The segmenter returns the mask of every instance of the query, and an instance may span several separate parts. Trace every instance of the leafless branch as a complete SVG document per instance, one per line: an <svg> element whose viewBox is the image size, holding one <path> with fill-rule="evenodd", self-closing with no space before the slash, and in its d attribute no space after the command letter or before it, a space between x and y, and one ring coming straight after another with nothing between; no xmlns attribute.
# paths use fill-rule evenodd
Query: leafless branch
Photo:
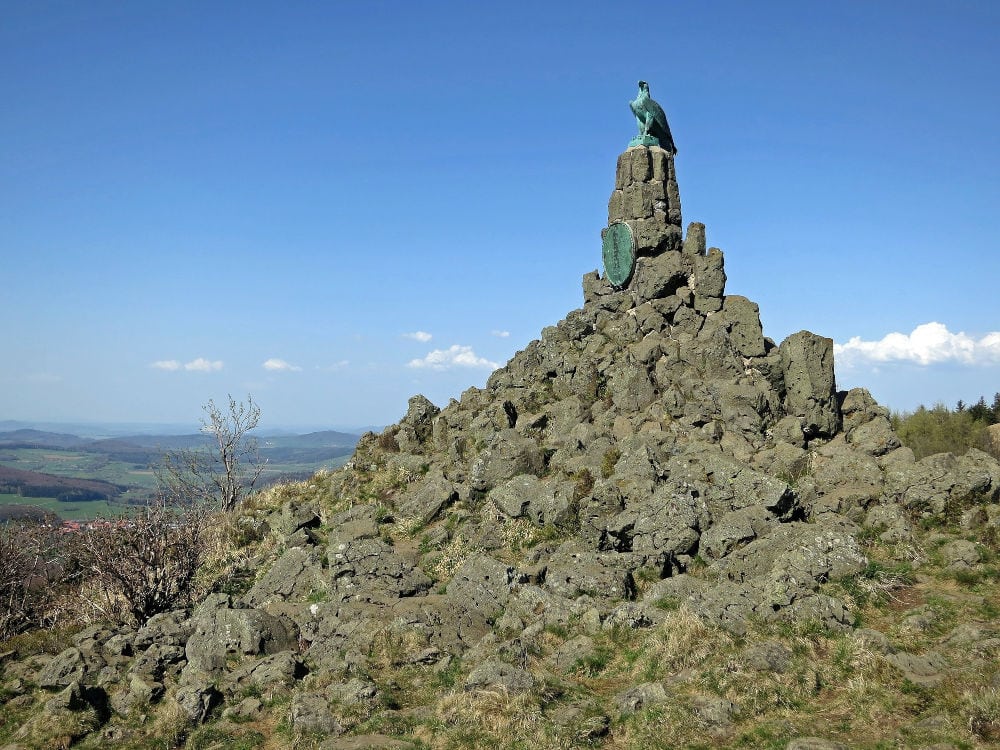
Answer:
<svg viewBox="0 0 1000 750"><path fill-rule="evenodd" d="M217 502L224 511L231 512L252 492L266 464L260 457L258 442L250 433L259 424L260 408L249 395L246 402L238 402L230 395L228 399L228 410L224 411L211 400L204 407L206 417L202 420L203 432L212 436L215 442L213 449L193 449L169 452L166 456L157 474L163 495L174 503L195 504Z"/></svg>

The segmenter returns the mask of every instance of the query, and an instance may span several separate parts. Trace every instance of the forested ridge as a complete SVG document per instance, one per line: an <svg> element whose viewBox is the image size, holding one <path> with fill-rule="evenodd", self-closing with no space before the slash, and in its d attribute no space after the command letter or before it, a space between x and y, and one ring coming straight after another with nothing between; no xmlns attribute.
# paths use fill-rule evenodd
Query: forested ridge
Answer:
<svg viewBox="0 0 1000 750"><path fill-rule="evenodd" d="M904 444L913 450L917 459L943 452L963 453L970 448L977 448L1000 460L1000 441L996 430L989 429L1000 422L1000 392L994 394L992 404L988 404L985 397L980 397L976 403L970 406L960 399L953 410L939 402L930 408L921 405L914 412L893 412L892 424Z"/></svg>

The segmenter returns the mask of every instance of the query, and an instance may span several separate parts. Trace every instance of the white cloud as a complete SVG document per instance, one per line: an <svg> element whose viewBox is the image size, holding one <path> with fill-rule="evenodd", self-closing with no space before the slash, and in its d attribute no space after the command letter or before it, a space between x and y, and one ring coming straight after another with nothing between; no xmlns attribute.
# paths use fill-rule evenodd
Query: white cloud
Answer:
<svg viewBox="0 0 1000 750"><path fill-rule="evenodd" d="M160 360L150 364L151 368L169 371L175 371L180 369L182 365L178 360Z"/></svg>
<svg viewBox="0 0 1000 750"><path fill-rule="evenodd" d="M490 334L499 338L507 338L510 336L510 332L505 330L493 330Z"/></svg>
<svg viewBox="0 0 1000 750"><path fill-rule="evenodd" d="M211 361L204 358L198 358L184 364L184 369L188 371L201 372L209 372L221 370L223 367L223 363L221 360Z"/></svg>
<svg viewBox="0 0 1000 750"><path fill-rule="evenodd" d="M428 332L418 330L418 331L402 334L403 337L425 343L429 341L434 337Z"/></svg>
<svg viewBox="0 0 1000 750"><path fill-rule="evenodd" d="M350 363L349 360L344 359L325 366L316 366L319 371L334 372L342 370L348 367Z"/></svg>
<svg viewBox="0 0 1000 750"><path fill-rule="evenodd" d="M834 353L840 363L849 366L866 362L908 362L924 365L950 362L971 365L1000 363L1000 332L991 332L977 339L963 332L951 333L943 323L929 322L918 326L909 334L894 332L887 335L878 341L865 341L858 337L852 337L846 344L835 344Z"/></svg>
<svg viewBox="0 0 1000 750"><path fill-rule="evenodd" d="M198 372L209 372L221 370L223 366L222 360L211 361L204 358L197 358L189 362L183 364L177 360L161 360L153 362L149 366L152 368L167 371L178 371L182 369L187 371Z"/></svg>
<svg viewBox="0 0 1000 750"><path fill-rule="evenodd" d="M276 372L280 371L291 372L301 371L301 367L291 364L284 360L277 358L268 358L261 366L266 370Z"/></svg>
<svg viewBox="0 0 1000 750"><path fill-rule="evenodd" d="M411 360L407 366L411 368L441 370L449 369L456 367L497 369L499 364L478 356L470 346L463 346L455 344L447 349L437 349L432 351L423 358Z"/></svg>

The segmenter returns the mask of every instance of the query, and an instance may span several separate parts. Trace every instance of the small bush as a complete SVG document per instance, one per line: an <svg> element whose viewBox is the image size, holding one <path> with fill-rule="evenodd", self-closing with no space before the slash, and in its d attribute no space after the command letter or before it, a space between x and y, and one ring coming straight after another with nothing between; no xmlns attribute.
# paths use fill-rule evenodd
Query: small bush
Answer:
<svg viewBox="0 0 1000 750"><path fill-rule="evenodd" d="M615 466L621 457L621 453L618 449L610 448L605 453L602 458L601 471L602 477L606 479L611 477L614 474Z"/></svg>
<svg viewBox="0 0 1000 750"><path fill-rule="evenodd" d="M839 580L839 584L851 597L860 608L872 603L876 606L882 606L893 597L893 592L913 584L916 579L912 566L907 562L888 564L871 560L859 574Z"/></svg>
<svg viewBox="0 0 1000 750"><path fill-rule="evenodd" d="M376 444L381 451L396 453L400 452L400 447L396 439L396 432L391 429L387 429L387 430L379 434L376 439Z"/></svg>

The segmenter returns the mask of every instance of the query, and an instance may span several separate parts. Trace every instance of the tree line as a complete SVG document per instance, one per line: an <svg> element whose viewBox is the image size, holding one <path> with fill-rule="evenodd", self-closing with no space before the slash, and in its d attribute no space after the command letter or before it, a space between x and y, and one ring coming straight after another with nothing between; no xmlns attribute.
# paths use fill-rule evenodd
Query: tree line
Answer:
<svg viewBox="0 0 1000 750"><path fill-rule="evenodd" d="M948 452L960 454L971 448L982 450L1000 460L1000 444L994 439L991 427L1000 422L1000 393L995 393L991 404L983 397L970 406L960 399L952 410L940 402L929 409L922 405L912 412L893 412L892 424L904 445L912 449L917 459L937 453Z"/></svg>
<svg viewBox="0 0 1000 750"><path fill-rule="evenodd" d="M0 493L29 497L53 497L63 502L103 500L112 500L122 492L122 487L100 480L56 476L39 472L28 471L0 465Z"/></svg>

